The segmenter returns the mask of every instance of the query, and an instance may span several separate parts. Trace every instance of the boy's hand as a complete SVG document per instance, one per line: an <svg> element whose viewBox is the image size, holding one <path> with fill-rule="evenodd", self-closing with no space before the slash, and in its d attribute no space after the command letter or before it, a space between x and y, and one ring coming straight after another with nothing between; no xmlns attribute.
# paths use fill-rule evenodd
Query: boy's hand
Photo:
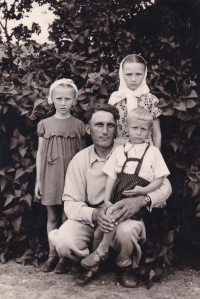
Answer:
<svg viewBox="0 0 200 299"><path fill-rule="evenodd" d="M41 191L41 182L40 181L36 181L35 192L35 196L39 199L41 199L42 194Z"/></svg>
<svg viewBox="0 0 200 299"><path fill-rule="evenodd" d="M111 206L113 205L110 201L106 201L104 204L104 206L106 209L106 210Z"/></svg>
<svg viewBox="0 0 200 299"><path fill-rule="evenodd" d="M124 191L123 195L127 197L138 196L138 195L142 195L146 194L144 192L144 187L139 186L135 186L135 188L131 190Z"/></svg>

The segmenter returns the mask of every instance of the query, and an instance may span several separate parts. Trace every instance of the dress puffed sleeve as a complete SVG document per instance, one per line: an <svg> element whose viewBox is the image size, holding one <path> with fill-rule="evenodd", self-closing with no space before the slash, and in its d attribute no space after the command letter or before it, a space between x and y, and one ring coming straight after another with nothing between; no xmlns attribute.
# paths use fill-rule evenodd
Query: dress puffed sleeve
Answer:
<svg viewBox="0 0 200 299"><path fill-rule="evenodd" d="M45 130L44 125L44 123L42 119L38 124L37 127L37 135L40 137L44 137Z"/></svg>
<svg viewBox="0 0 200 299"><path fill-rule="evenodd" d="M150 103L151 109L151 113L153 117L153 119L155 119L159 117L162 113L162 108L161 110L158 106L157 108L157 105L159 102L158 98L155 96L151 94L150 95L149 101Z"/></svg>

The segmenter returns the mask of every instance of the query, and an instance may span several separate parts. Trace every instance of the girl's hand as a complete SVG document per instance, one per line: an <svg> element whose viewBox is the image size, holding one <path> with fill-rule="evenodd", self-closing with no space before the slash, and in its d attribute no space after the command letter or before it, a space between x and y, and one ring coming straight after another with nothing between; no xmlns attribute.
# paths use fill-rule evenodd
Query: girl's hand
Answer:
<svg viewBox="0 0 200 299"><path fill-rule="evenodd" d="M41 194L42 196L41 189L41 182L40 181L36 181L35 192L35 196L39 199L41 199Z"/></svg>
<svg viewBox="0 0 200 299"><path fill-rule="evenodd" d="M123 195L127 197L137 196L140 195L144 195L144 188L140 186L135 186L135 188L131 190L125 191L124 191Z"/></svg>

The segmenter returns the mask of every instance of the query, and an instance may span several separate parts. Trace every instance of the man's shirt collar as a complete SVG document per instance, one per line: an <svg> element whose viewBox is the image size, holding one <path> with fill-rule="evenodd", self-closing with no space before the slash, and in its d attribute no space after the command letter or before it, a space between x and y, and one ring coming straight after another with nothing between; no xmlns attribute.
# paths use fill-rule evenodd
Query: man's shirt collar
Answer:
<svg viewBox="0 0 200 299"><path fill-rule="evenodd" d="M95 161L103 162L107 161L110 157L114 150L117 145L116 144L114 140L113 146L110 152L107 156L106 158L102 158L98 156L95 150L95 149L94 145L91 146L90 157L90 168Z"/></svg>

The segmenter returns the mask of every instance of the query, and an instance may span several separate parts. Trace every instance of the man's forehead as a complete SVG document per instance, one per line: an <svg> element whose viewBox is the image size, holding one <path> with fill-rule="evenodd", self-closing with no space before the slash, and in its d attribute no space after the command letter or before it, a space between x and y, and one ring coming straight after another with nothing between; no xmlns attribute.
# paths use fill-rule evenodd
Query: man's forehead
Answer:
<svg viewBox="0 0 200 299"><path fill-rule="evenodd" d="M112 113L108 111L104 111L103 110L95 112L92 116L91 121L96 123L97 122L104 122L108 123L110 122L114 123L116 122Z"/></svg>

